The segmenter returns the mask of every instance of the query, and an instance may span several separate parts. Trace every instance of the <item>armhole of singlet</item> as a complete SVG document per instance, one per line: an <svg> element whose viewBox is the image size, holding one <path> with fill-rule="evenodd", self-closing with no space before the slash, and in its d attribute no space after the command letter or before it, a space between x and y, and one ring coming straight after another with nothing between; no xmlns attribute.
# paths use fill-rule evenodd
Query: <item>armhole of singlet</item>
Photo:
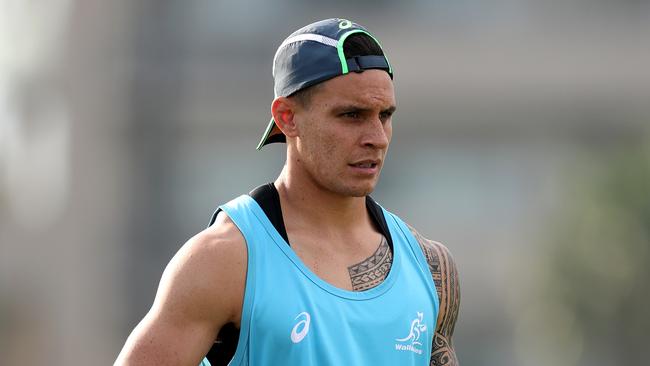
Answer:
<svg viewBox="0 0 650 366"><path fill-rule="evenodd" d="M228 323L222 327L222 328L218 334L217 339L204 358L199 366L227 366L235 355L239 343L240 331L233 323ZM214 212L209 222L208 227L210 227L215 223L219 213L223 211L219 206Z"/></svg>

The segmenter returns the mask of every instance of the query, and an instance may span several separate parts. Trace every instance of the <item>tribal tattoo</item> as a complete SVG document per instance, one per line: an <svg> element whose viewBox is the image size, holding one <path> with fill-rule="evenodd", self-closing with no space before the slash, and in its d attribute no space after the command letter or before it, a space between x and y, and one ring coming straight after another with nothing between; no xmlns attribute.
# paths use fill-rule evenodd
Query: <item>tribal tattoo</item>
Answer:
<svg viewBox="0 0 650 366"><path fill-rule="evenodd" d="M377 250L370 257L359 263L348 267L353 290L356 291L363 291L374 287L380 284L386 277L390 270L392 262L392 253L385 237L382 237L382 240Z"/></svg>
<svg viewBox="0 0 650 366"><path fill-rule="evenodd" d="M459 311L460 301L460 293L457 268L448 249L441 244L427 239L420 234L413 228L409 226L412 233L417 240L424 253L434 280L436 287L440 304L438 320L432 346L432 355L430 361L430 366L455 366L459 365L452 342L452 338Z"/></svg>

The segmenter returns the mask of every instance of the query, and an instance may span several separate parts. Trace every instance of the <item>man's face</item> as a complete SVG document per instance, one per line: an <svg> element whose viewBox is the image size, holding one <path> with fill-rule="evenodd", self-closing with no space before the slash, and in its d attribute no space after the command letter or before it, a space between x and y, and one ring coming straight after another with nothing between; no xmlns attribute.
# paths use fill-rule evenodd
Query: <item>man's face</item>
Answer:
<svg viewBox="0 0 650 366"><path fill-rule="evenodd" d="M373 191L380 173L392 134L392 125L391 118L396 106L393 84L388 74L381 70L367 70L361 73L351 73L331 79L321 84L311 97L308 105L297 108L294 117L298 131L295 147L298 157L297 164L317 186L328 191L345 196L362 197Z"/></svg>

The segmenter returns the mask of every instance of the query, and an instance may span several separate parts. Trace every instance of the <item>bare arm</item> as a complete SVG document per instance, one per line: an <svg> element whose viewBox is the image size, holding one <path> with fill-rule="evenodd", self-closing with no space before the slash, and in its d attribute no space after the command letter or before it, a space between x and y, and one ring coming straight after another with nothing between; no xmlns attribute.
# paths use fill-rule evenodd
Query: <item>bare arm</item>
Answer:
<svg viewBox="0 0 650 366"><path fill-rule="evenodd" d="M144 318L132 332L114 365L198 365L213 343L221 327L230 322L239 324L246 272L246 252L244 240L235 226L224 214L220 214L216 223L210 228L198 234L187 242L169 263L163 274L153 306Z"/></svg>
<svg viewBox="0 0 650 366"><path fill-rule="evenodd" d="M455 366L459 365L452 342L452 338L459 311L460 301L460 293L457 268L449 250L443 245L437 242L432 241L424 237L411 227L409 227L422 249L429 265L436 287L440 304L438 319L432 347L432 353L430 363L431 366L439 366L444 365Z"/></svg>

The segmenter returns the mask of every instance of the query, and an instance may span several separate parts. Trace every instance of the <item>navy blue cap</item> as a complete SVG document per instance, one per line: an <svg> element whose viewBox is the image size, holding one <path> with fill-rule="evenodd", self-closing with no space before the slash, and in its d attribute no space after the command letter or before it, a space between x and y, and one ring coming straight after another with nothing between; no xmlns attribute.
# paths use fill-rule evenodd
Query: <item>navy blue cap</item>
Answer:
<svg viewBox="0 0 650 366"><path fill-rule="evenodd" d="M292 95L296 92L329 79L352 72L370 69L381 69L387 71L392 78L392 69L386 57L373 55L345 58L343 45L348 36L357 33L367 34L381 47L377 39L363 27L346 19L333 18L316 22L299 29L286 38L278 48L274 57L273 66L274 87L275 97ZM275 120L271 119L257 148L258 149L267 144L277 142L286 142L286 137L275 124Z"/></svg>

